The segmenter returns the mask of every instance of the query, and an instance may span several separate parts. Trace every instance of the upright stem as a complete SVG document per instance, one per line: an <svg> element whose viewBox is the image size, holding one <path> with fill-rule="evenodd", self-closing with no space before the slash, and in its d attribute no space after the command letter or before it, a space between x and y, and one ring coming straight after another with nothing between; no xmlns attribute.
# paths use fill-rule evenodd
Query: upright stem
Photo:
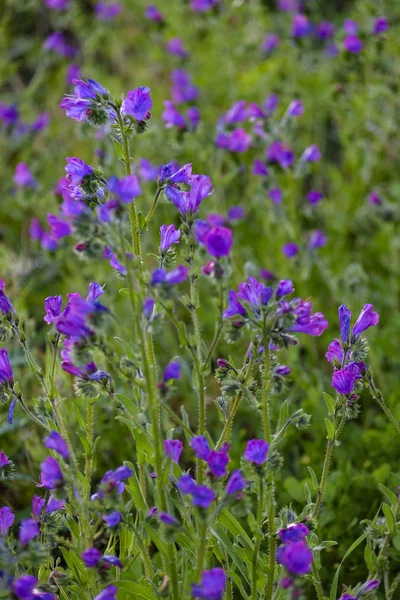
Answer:
<svg viewBox="0 0 400 600"><path fill-rule="evenodd" d="M224 287L221 282L219 291L220 292L219 297L219 311L217 323L216 323L214 336L210 347L207 354L206 358L203 365L207 368L212 358L215 349L218 343L223 327L223 319L224 297Z"/></svg>
<svg viewBox="0 0 400 600"><path fill-rule="evenodd" d="M312 571L313 579L313 583L315 588L318 600L324 600L324 595L323 590L318 571L317 570L314 563L313 562Z"/></svg>
<svg viewBox="0 0 400 600"><path fill-rule="evenodd" d="M264 434L266 440L269 444L271 441L271 435L270 414L269 399L270 377L270 355L268 347L268 342L266 336L264 339L264 356L265 360L264 365L264 375L262 391L262 415Z"/></svg>
<svg viewBox="0 0 400 600"><path fill-rule="evenodd" d="M271 600L273 594L275 573L276 559L275 557L276 553L275 540L274 536L275 526L274 499L274 479L272 475L271 486L271 493L270 504L268 514L268 531L269 553L268 579L267 583L265 599L267 600Z"/></svg>
<svg viewBox="0 0 400 600"><path fill-rule="evenodd" d="M197 556L196 581L200 578L201 572L204 568L206 555L207 543L207 531L208 527L206 521L202 522L202 517L199 517L198 521L199 523L199 540Z"/></svg>
<svg viewBox="0 0 400 600"><path fill-rule="evenodd" d="M162 187L158 187L157 191L155 196L151 207L145 219L147 225L155 213L158 203L159 198L163 189Z"/></svg>
<svg viewBox="0 0 400 600"><path fill-rule="evenodd" d="M393 425L400 435L400 425L399 423L386 404L381 392L376 386L371 374L367 379L371 392L373 399L377 401L377 402L381 408Z"/></svg>
<svg viewBox="0 0 400 600"><path fill-rule="evenodd" d="M87 422L86 427L87 435L87 439L89 447L86 455L85 466L85 477L87 488L87 503L90 499L91 483L92 470L93 462L93 428L94 406L94 402L89 398L87 408Z"/></svg>
<svg viewBox="0 0 400 600"><path fill-rule="evenodd" d="M263 515L264 501L264 485L263 476L261 473L259 478L260 488L258 501L257 516L257 525L258 527L257 536L254 544L252 558L252 570L251 574L252 578L251 593L251 600L257 600L257 569L258 555L260 547L261 541L261 532Z"/></svg>

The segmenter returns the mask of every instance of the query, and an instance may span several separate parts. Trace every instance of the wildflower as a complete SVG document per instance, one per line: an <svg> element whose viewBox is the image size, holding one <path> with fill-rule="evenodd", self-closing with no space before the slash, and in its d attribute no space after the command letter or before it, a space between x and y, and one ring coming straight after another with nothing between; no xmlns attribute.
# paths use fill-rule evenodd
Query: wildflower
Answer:
<svg viewBox="0 0 400 600"><path fill-rule="evenodd" d="M95 14L98 19L107 21L107 20L115 18L122 10L122 6L118 2L114 2L109 4L105 2L97 2L95 6Z"/></svg>
<svg viewBox="0 0 400 600"><path fill-rule="evenodd" d="M282 251L285 256L290 259L297 255L299 251L299 248L297 244L293 242L288 242L282 247Z"/></svg>
<svg viewBox="0 0 400 600"><path fill-rule="evenodd" d="M289 375L291 371L290 367L289 367L285 365L279 365L279 366L275 368L274 373L277 375L281 376L285 376Z"/></svg>
<svg viewBox="0 0 400 600"><path fill-rule="evenodd" d="M310 572L313 559L313 553L303 541L298 541L279 547L277 553L277 562L285 566L287 570L295 575L303 575Z"/></svg>
<svg viewBox="0 0 400 600"><path fill-rule="evenodd" d="M179 57L184 59L188 57L190 55L189 54L185 48L183 43L181 39L176 37L175 38L171 38L168 42L166 48L168 53Z"/></svg>
<svg viewBox="0 0 400 600"><path fill-rule="evenodd" d="M288 116L295 117L301 116L304 112L304 107L301 101L297 99L291 102L287 109L286 113Z"/></svg>
<svg viewBox="0 0 400 600"><path fill-rule="evenodd" d="M388 21L386 17L380 16L382 17L377 17L374 22L373 31L373 35L378 35L382 33L388 31L389 27Z"/></svg>
<svg viewBox="0 0 400 600"><path fill-rule="evenodd" d="M100 497L104 497L104 492L109 493L115 490L117 494L121 494L125 491L125 486L124 481L128 479L132 476L133 472L130 468L123 465L119 467L115 470L110 470L106 472L101 480L100 484L101 488L99 495Z"/></svg>
<svg viewBox="0 0 400 600"><path fill-rule="evenodd" d="M229 221L237 221L243 219L245 215L243 207L236 205L237 206L232 206L229 208L227 216L228 216Z"/></svg>
<svg viewBox="0 0 400 600"><path fill-rule="evenodd" d="M45 499L40 497L36 495L34 495L32 499L32 514L34 518L34 519L38 520L40 517L42 511L46 502Z"/></svg>
<svg viewBox="0 0 400 600"><path fill-rule="evenodd" d="M81 556L86 566L90 568L93 567L97 566L97 565L100 561L102 554L98 549L94 548L88 548L82 552Z"/></svg>
<svg viewBox="0 0 400 600"><path fill-rule="evenodd" d="M66 174L67 172L68 179L74 186L82 184L85 180L85 179L93 174L93 168L80 159L75 157L66 157L67 166L65 168Z"/></svg>
<svg viewBox="0 0 400 600"><path fill-rule="evenodd" d="M240 153L246 152L250 146L252 142L252 136L243 129L242 128L238 128L228 134L219 134L216 139L216 143L217 147L221 148L225 148L231 152L235 152Z"/></svg>
<svg viewBox="0 0 400 600"><path fill-rule="evenodd" d="M230 496L238 493L245 489L246 486L246 482L241 473L240 470L234 470L231 474L227 482L225 490L226 494Z"/></svg>
<svg viewBox="0 0 400 600"><path fill-rule="evenodd" d="M59 106L66 111L66 115L71 118L78 121L86 121L95 114L99 114L100 117L106 118L111 115L110 109L104 105L109 96L109 92L100 84L96 80L89 79L86 81L79 79L72 79L75 85L73 94L65 96Z"/></svg>
<svg viewBox="0 0 400 600"><path fill-rule="evenodd" d="M227 449L223 449L219 451L212 450L207 457L206 461L211 472L215 477L224 477L227 472L227 466L229 462L229 457L227 453Z"/></svg>
<svg viewBox="0 0 400 600"><path fill-rule="evenodd" d="M246 460L252 463L257 465L261 465L267 460L267 456L269 448L269 444L265 440L259 439L254 439L249 441L248 440L243 456Z"/></svg>
<svg viewBox="0 0 400 600"><path fill-rule="evenodd" d="M186 267L182 265L180 265L172 270L168 272L164 269L155 269L152 274L151 285L158 285L160 284L169 287L174 285L180 283L184 282L187 278L188 271Z"/></svg>
<svg viewBox="0 0 400 600"><path fill-rule="evenodd" d="M316 37L321 40L327 40L333 37L334 35L335 30L335 26L331 22L327 21L323 21L318 24L316 29L315 32Z"/></svg>
<svg viewBox="0 0 400 600"><path fill-rule="evenodd" d="M146 18L153 21L158 23L162 23L164 22L164 18L163 16L156 6L152 5L148 5L146 8L145 13Z"/></svg>
<svg viewBox="0 0 400 600"><path fill-rule="evenodd" d="M180 238L181 233L179 229L175 229L174 223L169 225L162 225L160 228L160 248L163 253L167 251L172 245L178 243Z"/></svg>
<svg viewBox="0 0 400 600"><path fill-rule="evenodd" d="M207 439L203 436L193 436L190 441L190 445L195 453L196 457L201 459L207 461L209 456L211 452Z"/></svg>
<svg viewBox="0 0 400 600"><path fill-rule="evenodd" d="M314 231L311 235L308 244L308 246L311 250L323 247L327 244L327 239L325 235L321 229Z"/></svg>
<svg viewBox="0 0 400 600"><path fill-rule="evenodd" d="M107 526L111 528L115 527L120 523L121 519L121 515L119 511L113 511L113 512L107 515L103 515L102 517L103 521L107 524Z"/></svg>
<svg viewBox="0 0 400 600"><path fill-rule="evenodd" d="M164 512L160 512L158 516L159 516L159 520L164 524L171 527L175 527L179 525L179 523L176 518L169 514Z"/></svg>
<svg viewBox="0 0 400 600"><path fill-rule="evenodd" d="M72 233L72 228L69 222L64 219L52 214L48 214L47 221L51 229L51 237L56 240L58 240L68 236Z"/></svg>
<svg viewBox="0 0 400 600"><path fill-rule="evenodd" d="M107 569L111 567L108 566L115 566L121 569L123 568L123 565L121 561L117 556L109 555L104 555L102 558L101 562L103 567Z"/></svg>
<svg viewBox="0 0 400 600"><path fill-rule="evenodd" d="M344 352L342 346L342 345L339 339L334 339L330 344L327 351L326 356L327 360L332 363L332 362L336 361L341 364L343 360L344 356Z"/></svg>
<svg viewBox="0 0 400 600"><path fill-rule="evenodd" d="M378 206L382 204L382 200L380 196L376 191L373 191L369 194L368 199L369 204L373 205Z"/></svg>
<svg viewBox="0 0 400 600"><path fill-rule="evenodd" d="M379 314L373 310L373 304L365 304L352 330L352 335L356 340L362 332L366 330L372 326L376 326L379 322Z"/></svg>
<svg viewBox="0 0 400 600"><path fill-rule="evenodd" d="M358 26L357 22L351 19L347 19L344 21L343 28L344 32L349 35L356 35L358 32Z"/></svg>
<svg viewBox="0 0 400 600"><path fill-rule="evenodd" d="M11 387L13 383L13 375L11 366L9 361L8 354L8 349L4 348L0 350L0 385Z"/></svg>
<svg viewBox="0 0 400 600"><path fill-rule="evenodd" d="M65 501L63 500L56 499L53 495L51 495L47 503L46 508L46 514L49 514L57 510L59 510L63 509L65 505Z"/></svg>
<svg viewBox="0 0 400 600"><path fill-rule="evenodd" d="M368 594L369 592L373 591L378 588L380 584L379 580L374 579L374 580L367 581L367 582L362 585L359 591L360 596Z"/></svg>
<svg viewBox="0 0 400 600"><path fill-rule="evenodd" d="M42 486L52 490L56 489L60 487L64 484L64 480L63 475L58 462L55 458L48 456L41 464L41 472L40 477Z"/></svg>
<svg viewBox="0 0 400 600"><path fill-rule="evenodd" d="M221 258L229 255L233 244L233 239L232 232L229 228L217 226L209 229L201 241L205 246L208 253L215 258Z"/></svg>
<svg viewBox="0 0 400 600"><path fill-rule="evenodd" d="M310 34L311 28L309 22L306 16L302 14L298 14L293 17L292 24L292 36L295 38L301 38L306 36Z"/></svg>
<svg viewBox="0 0 400 600"><path fill-rule="evenodd" d="M256 159L253 164L253 167L252 172L254 175L265 176L265 177L269 175L269 171L267 167L264 163L264 162L258 159Z"/></svg>
<svg viewBox="0 0 400 600"><path fill-rule="evenodd" d="M293 315L295 316L296 320L290 330L294 332L305 333L312 336L320 336L328 326L328 323L325 317L322 313L311 313L312 304L309 302L304 302L297 298L293 303Z"/></svg>
<svg viewBox="0 0 400 600"><path fill-rule="evenodd" d="M164 440L164 448L166 457L171 457L172 461L178 464L183 448L183 443L179 440Z"/></svg>
<svg viewBox="0 0 400 600"><path fill-rule="evenodd" d="M357 35L347 35L343 41L343 46L345 50L352 54L357 54L361 52L363 50L364 46L363 42L360 39Z"/></svg>
<svg viewBox="0 0 400 600"><path fill-rule="evenodd" d="M193 84L189 75L185 70L181 69L177 69L172 72L171 76L172 82L172 98L175 103L179 104L187 102L191 102L197 99L198 95L198 90Z"/></svg>
<svg viewBox="0 0 400 600"><path fill-rule="evenodd" d="M28 542L39 535L40 533L39 525L37 523L34 519L26 519L21 522L19 534L19 540L22 545L26 544Z"/></svg>
<svg viewBox="0 0 400 600"><path fill-rule="evenodd" d="M338 310L339 321L340 325L341 337L343 342L348 342L351 316L351 312L346 305L341 305Z"/></svg>
<svg viewBox="0 0 400 600"><path fill-rule="evenodd" d="M28 166L26 162L21 162L16 165L13 181L19 187L29 187L33 188L37 187L37 182L36 180L30 171Z"/></svg>
<svg viewBox="0 0 400 600"><path fill-rule="evenodd" d="M15 312L14 308L11 302L4 292L5 286L4 280L0 278L0 313L1 313L6 316L10 314L11 312Z"/></svg>
<svg viewBox="0 0 400 600"><path fill-rule="evenodd" d="M80 79L81 70L79 66L73 63L71 63L67 68L65 79L68 85L72 85L74 80L79 79Z"/></svg>
<svg viewBox="0 0 400 600"><path fill-rule="evenodd" d="M292 151L289 146L283 144L279 141L275 141L269 146L267 150L266 157L268 162L275 162L279 164L283 169L286 169L292 165L294 161L294 155Z"/></svg>
<svg viewBox="0 0 400 600"><path fill-rule="evenodd" d="M228 318L239 315L244 316L247 314L245 309L240 303L238 299L238 293L231 289L228 293L228 304L227 308L223 311L223 319Z"/></svg>
<svg viewBox="0 0 400 600"><path fill-rule="evenodd" d="M315 144L314 144L308 147L307 147L303 154L301 158L304 162L310 162L314 163L318 162L321 158L321 154L319 149L317 145Z"/></svg>
<svg viewBox="0 0 400 600"><path fill-rule="evenodd" d="M268 33L263 40L261 44L261 50L267 54L271 54L275 49L279 47L280 41L280 39L278 35L274 33Z"/></svg>
<svg viewBox="0 0 400 600"><path fill-rule="evenodd" d="M46 7L55 10L59 10L59 11L68 9L70 4L70 0L45 0L45 3Z"/></svg>
<svg viewBox="0 0 400 600"><path fill-rule="evenodd" d="M11 462L8 457L3 450L0 450L0 469L3 469L11 464Z"/></svg>
<svg viewBox="0 0 400 600"><path fill-rule="evenodd" d="M307 199L310 204L315 205L319 203L322 199L323 198L323 194L320 191L316 190L311 190L307 195Z"/></svg>
<svg viewBox="0 0 400 600"><path fill-rule="evenodd" d="M147 120L151 117L152 101L149 87L139 87L132 91L129 91L121 106L121 114L128 115L139 121Z"/></svg>
<svg viewBox="0 0 400 600"><path fill-rule="evenodd" d="M61 32L54 32L46 39L43 48L48 51L53 51L62 56L66 58L72 58L76 55L77 51L74 47L69 44L65 38L64 34Z"/></svg>
<svg viewBox="0 0 400 600"><path fill-rule="evenodd" d="M276 292L276 299L278 299L286 295L287 295L291 294L294 290L293 282L290 280L280 280L277 287Z"/></svg>
<svg viewBox="0 0 400 600"><path fill-rule="evenodd" d="M42 130L46 129L49 123L50 119L49 114L45 112L45 113L40 114L36 119L31 125L31 131L36 132L42 131Z"/></svg>
<svg viewBox="0 0 400 600"><path fill-rule="evenodd" d="M141 194L141 188L138 179L136 175L128 175L119 179L113 175L108 181L108 189L119 198L122 202L126 203L130 203L135 198Z"/></svg>
<svg viewBox="0 0 400 600"><path fill-rule="evenodd" d="M45 446L49 449L53 450L62 456L66 460L69 458L70 454L68 447L65 441L59 433L55 431L51 431L45 440Z"/></svg>
<svg viewBox="0 0 400 600"><path fill-rule="evenodd" d="M0 536L5 537L8 533L9 529L10 529L14 522L15 516L14 514L8 506L5 506L0 509Z"/></svg>
<svg viewBox="0 0 400 600"><path fill-rule="evenodd" d="M216 567L210 570L203 570L201 573L201 580L200 584L192 584L192 596L196 598L205 598L209 600L222 600L226 583L226 576L223 569Z"/></svg>
<svg viewBox="0 0 400 600"><path fill-rule="evenodd" d="M42 592L37 589L38 580L34 576L30 575L24 575L13 581L12 588L15 595L19 600L53 600L55 599L54 595L48 592Z"/></svg>
<svg viewBox="0 0 400 600"><path fill-rule="evenodd" d="M275 187L271 189L270 189L268 193L269 198L275 203L273 204L279 205L282 203L282 199L283 195L282 191L279 187Z"/></svg>
<svg viewBox="0 0 400 600"><path fill-rule="evenodd" d="M299 541L306 537L310 533L309 529L305 524L301 523L291 523L285 529L281 529L278 534L284 544L287 544Z"/></svg>
<svg viewBox="0 0 400 600"><path fill-rule="evenodd" d="M204 485L195 485L190 493L193 497L192 503L195 506L206 509L210 506L215 499L216 495L214 491L208 487Z"/></svg>
<svg viewBox="0 0 400 600"><path fill-rule="evenodd" d="M197 12L202 13L210 11L210 10L218 4L220 0L191 0L191 4L190 5L193 12Z"/></svg>
<svg viewBox="0 0 400 600"><path fill-rule="evenodd" d="M351 362L342 369L338 370L333 373L332 380L332 385L340 394L347 395L353 391L354 385L357 380L362 378L361 372L362 368L359 363Z"/></svg>
<svg viewBox="0 0 400 600"><path fill-rule="evenodd" d="M116 596L118 589L117 587L112 584L108 586L95 597L94 600L116 600Z"/></svg>

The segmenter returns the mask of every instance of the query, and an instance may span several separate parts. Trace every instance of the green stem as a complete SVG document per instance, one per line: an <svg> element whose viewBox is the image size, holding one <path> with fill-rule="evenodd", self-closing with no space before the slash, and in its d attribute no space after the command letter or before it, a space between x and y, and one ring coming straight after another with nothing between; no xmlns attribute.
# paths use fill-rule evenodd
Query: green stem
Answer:
<svg viewBox="0 0 400 600"><path fill-rule="evenodd" d="M185 432L190 438L193 437L193 433L177 415L169 405L163 402L160 403L161 406L171 417Z"/></svg>
<svg viewBox="0 0 400 600"><path fill-rule="evenodd" d="M204 367L207 368L212 358L215 349L218 343L223 327L223 318L224 296L224 287L221 283L220 287L219 308L219 312L218 319L216 324L214 336L210 347L208 352L204 363Z"/></svg>
<svg viewBox="0 0 400 600"><path fill-rule="evenodd" d="M87 489L86 500L88 503L90 499L91 486L91 482L93 461L93 448L94 410L94 402L89 398L87 408L87 420L86 427L88 446L88 450L86 455L85 464L85 477Z"/></svg>
<svg viewBox="0 0 400 600"><path fill-rule="evenodd" d="M398 433L400 434L400 425L399 423L386 404L382 395L381 391L376 387L372 374L367 375L367 381L371 391L372 398L377 401L377 402L383 411L394 426Z"/></svg>
<svg viewBox="0 0 400 600"><path fill-rule="evenodd" d="M319 574L316 568L315 563L313 563L312 570L313 579L313 583L315 588L318 600L324 600L324 595L322 586Z"/></svg>
<svg viewBox="0 0 400 600"><path fill-rule="evenodd" d="M163 189L162 187L159 187L154 198L152 205L145 219L146 224L148 224L151 219L154 215L157 207L159 198Z"/></svg>
<svg viewBox="0 0 400 600"><path fill-rule="evenodd" d="M270 504L268 512L268 531L269 553L268 578L266 590L265 600L271 600L273 594L275 574L276 559L275 536L274 538L275 524L274 501L274 479L272 476L271 485L271 493Z"/></svg>
<svg viewBox="0 0 400 600"><path fill-rule="evenodd" d="M251 600L257 600L257 569L258 555L260 547L261 541L261 535L263 515L264 503L264 487L263 476L261 473L260 475L259 481L260 485L257 513L257 531L256 538L253 549L252 560L252 569L251 573L252 577L251 594Z"/></svg>
<svg viewBox="0 0 400 600"><path fill-rule="evenodd" d="M265 346L264 355L265 360L264 365L264 375L262 391L262 397L261 401L262 407L262 417L264 433L265 440L269 443L271 442L271 433L270 414L269 399L270 377L270 355L268 347L268 341L266 337L264 337L264 348Z"/></svg>
<svg viewBox="0 0 400 600"><path fill-rule="evenodd" d="M207 541L207 533L208 527L207 522L202 522L201 519L203 517L199 517L198 521L199 523L199 542L197 552L196 582L200 578L201 572L204 568L206 555Z"/></svg>

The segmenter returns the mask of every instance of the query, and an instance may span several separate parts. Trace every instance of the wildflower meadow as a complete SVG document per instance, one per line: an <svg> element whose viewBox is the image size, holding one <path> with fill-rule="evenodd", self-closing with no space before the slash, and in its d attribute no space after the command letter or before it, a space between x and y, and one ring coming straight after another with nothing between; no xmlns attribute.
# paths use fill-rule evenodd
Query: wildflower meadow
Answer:
<svg viewBox="0 0 400 600"><path fill-rule="evenodd" d="M400 221L398 168L400 151L400 6L397 0L0 0L0 521L0 598L15 600L309 600L400 600Z"/></svg>

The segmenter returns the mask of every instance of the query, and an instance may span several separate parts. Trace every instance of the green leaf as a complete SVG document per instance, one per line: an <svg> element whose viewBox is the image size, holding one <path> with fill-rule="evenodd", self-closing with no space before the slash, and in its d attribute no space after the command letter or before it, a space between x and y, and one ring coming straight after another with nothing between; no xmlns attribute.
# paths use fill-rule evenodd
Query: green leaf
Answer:
<svg viewBox="0 0 400 600"><path fill-rule="evenodd" d="M147 224L144 216L142 212L140 211L139 210L138 217L138 226L141 231L143 231L147 230Z"/></svg>
<svg viewBox="0 0 400 600"><path fill-rule="evenodd" d="M279 430L278 431L285 425L287 421L289 416L289 411L288 402L289 401L285 400L282 405L280 410L277 428Z"/></svg>
<svg viewBox="0 0 400 600"><path fill-rule="evenodd" d="M381 491L386 497L392 506L392 507L397 508L398 500L396 494L381 483L379 483L379 488Z"/></svg>
<svg viewBox="0 0 400 600"><path fill-rule="evenodd" d="M235 537L241 535L244 539L249 548L253 549L253 543L248 535L244 529L233 515L225 507L220 513L218 520L218 523L224 527Z"/></svg>
<svg viewBox="0 0 400 600"><path fill-rule="evenodd" d="M396 533L396 522L395 517L390 506L388 504L384 503L382 505L382 509L385 516L386 521L389 528L390 533L392 534Z"/></svg>
<svg viewBox="0 0 400 600"><path fill-rule="evenodd" d="M111 135L112 142L113 142L116 153L117 156L119 160L124 161L124 154L123 149L119 141L113 137Z"/></svg>
<svg viewBox="0 0 400 600"><path fill-rule="evenodd" d="M134 361L134 355L132 350L131 347L128 342L127 342L121 338L117 337L114 337L114 340L121 345L125 352L127 356L130 360Z"/></svg>
<svg viewBox="0 0 400 600"><path fill-rule="evenodd" d="M339 580L340 570L344 562L348 557L363 541L367 536L367 532L364 532L350 547L347 551L342 560L336 572L331 586L330 593L330 600L336 600L338 584Z"/></svg>
<svg viewBox="0 0 400 600"><path fill-rule="evenodd" d="M116 580L111 583L114 585L120 590L126 591L126 594L119 594L118 598L122 599L127 600L134 598L136 600L157 600L157 596L151 587L136 583L137 582L126 580Z"/></svg>
<svg viewBox="0 0 400 600"><path fill-rule="evenodd" d="M332 440L334 439L335 433L335 428L332 422L327 418L325 418L325 422L327 431L327 439Z"/></svg>
<svg viewBox="0 0 400 600"><path fill-rule="evenodd" d="M324 398L328 409L329 414L331 414L333 415L335 411L335 401L330 395L325 392L322 392Z"/></svg>
<svg viewBox="0 0 400 600"><path fill-rule="evenodd" d="M146 503L141 490L139 482L133 464L125 460L125 464L130 467L133 471L133 475L129 479L126 488L131 495L135 503L135 507L140 510L145 511L147 507Z"/></svg>
<svg viewBox="0 0 400 600"><path fill-rule="evenodd" d="M308 470L311 476L313 490L318 491L319 489L319 483L317 479L316 475L312 468L308 466Z"/></svg>

